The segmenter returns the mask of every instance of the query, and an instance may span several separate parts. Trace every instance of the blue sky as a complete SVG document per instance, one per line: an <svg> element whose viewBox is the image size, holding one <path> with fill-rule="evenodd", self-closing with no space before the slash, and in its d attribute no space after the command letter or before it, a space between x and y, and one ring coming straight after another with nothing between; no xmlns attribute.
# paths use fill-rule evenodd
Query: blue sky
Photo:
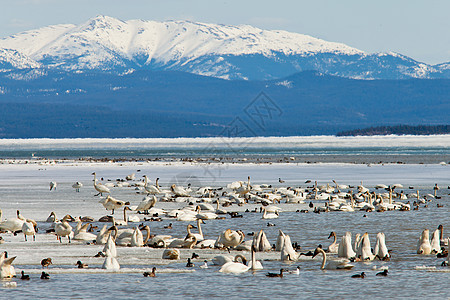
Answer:
<svg viewBox="0 0 450 300"><path fill-rule="evenodd" d="M168 20L188 20L204 22L236 25L241 24L249 24L265 29L281 29L305 34L331 41L341 42L367 52L377 52L396 51L420 61L432 64L450 61L450 0L430 0L426 1L406 0L380 0L376 1L354 0L312 0L308 1L298 0L257 1L251 0L224 0L220 1L208 0L131 0L127 1L109 0L0 0L0 37L5 37L12 34L49 25L65 23L80 24L97 15L102 14L125 20L138 19L163 21Z"/></svg>

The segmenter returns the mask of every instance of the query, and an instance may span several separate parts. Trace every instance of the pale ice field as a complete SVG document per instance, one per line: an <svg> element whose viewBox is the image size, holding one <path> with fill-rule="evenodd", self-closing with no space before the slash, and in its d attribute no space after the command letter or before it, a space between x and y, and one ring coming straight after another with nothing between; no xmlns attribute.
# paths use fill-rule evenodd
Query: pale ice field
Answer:
<svg viewBox="0 0 450 300"><path fill-rule="evenodd" d="M117 298L205 298L216 297L265 299L272 298L359 298L363 296L371 298L414 298L441 299L450 296L450 268L439 266L444 259L437 259L435 255L416 255L417 240L425 227L432 232L442 223L445 236L449 236L450 224L449 204L450 166L442 164L377 164L373 165L343 164L205 164L186 162L135 162L111 163L67 161L54 163L50 160L19 161L3 160L0 166L0 207L3 212L3 219L14 217L18 208L23 216L37 220L40 231L34 241L25 242L22 233L15 236L9 233L1 234L5 242L0 245L0 251L8 251L9 256L17 256L14 265L19 277L21 269L31 276L31 281L12 280L18 283L16 288L0 288L0 298L96 299ZM239 211L244 218L231 218L227 216L225 220L208 220L202 227L206 239L216 239L223 230L230 228L234 230L241 229L246 235L245 241L253 238L247 234L263 229L271 243L275 244L279 229L290 235L293 242L299 242L303 252L313 250L319 243L326 247L332 242L326 238L334 230L340 238L347 230L354 234L368 232L374 248L377 232L385 232L387 247L392 250L392 261L355 262L352 271L320 271L321 257L314 258L302 256L298 262L287 263L281 262L279 252L257 252L257 259L262 261L264 270L237 275L223 274L209 262L214 256L228 253L222 250L200 249L181 249L181 259L177 261L161 260L163 249L119 247L117 259L121 266L119 273L101 269L104 259L93 256L104 247L77 241L59 243L54 235L44 233L51 224L44 222L53 210L60 219L65 215L101 217L111 213L99 203L100 197L94 197L93 172L106 183L135 172L137 182L145 173L153 182L159 176L161 186L166 189L173 183L185 186L190 182L194 189L200 186L222 187L236 180L246 181L250 175L252 184L271 184L277 187L298 186L307 187L306 180L318 181L318 185L331 184L333 179L339 183L357 186L361 183L372 190L375 185L381 183L388 185L402 183L404 192L411 193L420 190L421 195L432 193L435 182L439 185L441 198L428 203L428 208L421 205L418 211L356 212L296 213L300 209L308 209L309 200L304 204L276 204L282 208L279 219L261 220L262 213L244 212L261 206L257 204L235 205L227 207L227 211ZM162 222L143 222L150 226L152 234L167 234L182 238L186 235L186 223L164 217ZM131 187L111 188L111 196L136 206L144 197L141 190ZM266 272L278 272L281 268L294 269L297 265L301 267L300 275L287 274L282 278L266 278ZM47 271L51 277L47 282L38 278L42 270L40 261L48 256L54 261ZM156 207L170 210L188 204L158 201ZM144 278L142 272L150 270L153 266L157 266L157 278ZM194 251L201 257L193 260L194 268L186 268L186 260ZM389 267L389 275L385 277L374 276L383 265ZM90 265L88 269L77 269L74 263L79 260ZM78 180L84 185L78 194L71 186ZM361 279L350 276L364 271L368 277ZM50 181L58 182L56 191L49 191ZM209 269L198 268L206 258ZM114 215L120 220L123 214L122 210L117 210ZM132 212L128 215L137 215L143 221L144 215ZM173 222L173 229L163 228ZM251 253L244 251L244 255L249 258ZM286 181L280 184L277 178L281 178ZM129 223L130 228L140 223ZM268 221L276 226L267 227ZM93 222L101 228L103 223Z"/></svg>

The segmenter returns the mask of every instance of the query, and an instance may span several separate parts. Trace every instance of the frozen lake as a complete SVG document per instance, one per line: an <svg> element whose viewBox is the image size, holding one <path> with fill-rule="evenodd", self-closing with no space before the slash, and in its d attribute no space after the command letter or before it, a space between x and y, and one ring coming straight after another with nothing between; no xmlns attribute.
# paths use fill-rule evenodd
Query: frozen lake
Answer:
<svg viewBox="0 0 450 300"><path fill-rule="evenodd" d="M100 299L107 298L161 298L203 298L216 297L243 298L332 298L359 298L362 294L371 298L405 297L412 298L444 298L449 296L449 268L439 266L443 259L437 259L435 255L416 255L417 239L424 228L432 232L442 223L446 237L450 229L449 204L450 166L437 164L343 164L331 163L309 164L300 163L278 164L236 164L177 162L123 162L111 163L68 161L54 164L52 160L19 161L3 160L0 166L0 207L3 211L3 218L14 218L17 208L25 218L35 219L40 229L35 241L24 242L23 235L1 234L5 241L0 248L17 257L14 263L17 273L23 270L32 277L30 281L13 280L19 284L15 289L0 288L10 298L27 298L31 297ZM225 209L242 213L244 218L231 218L227 216L225 220L208 220L203 226L205 238L216 239L222 231L228 228L235 230L240 229L246 234L263 229L271 243L275 243L279 228L302 246L302 251L312 250L319 244L329 246L328 234L334 230L340 238L347 230L354 234L368 232L374 248L377 232L385 232L387 247L392 250L392 258L390 262L375 261L368 263L356 262L352 271L320 271L321 258L302 257L299 261L288 264L280 261L280 252L257 253L257 258L263 262L264 270L237 275L221 274L215 265L205 269L198 268L206 258L209 262L214 256L227 253L222 250L200 249L181 249L181 259L177 261L162 260L162 249L118 247L118 259L122 271L115 273L100 269L104 259L93 257L103 246L74 241L69 245L66 238L60 244L54 235L44 233L51 224L44 222L52 210L60 219L63 215L100 217L109 214L100 203L93 186L93 172L107 184L134 172L138 182L145 173L152 181L159 176L161 187L168 188L172 183L185 186L190 182L194 189L201 186L223 187L235 180L246 181L250 175L252 184L271 184L277 187L307 187L306 180L318 181L319 185L333 184L332 179L341 184L357 186L361 183L373 191L376 184L403 184L405 193L412 193L419 189L421 195L432 193L435 182L441 187L440 197L412 211L363 212L296 213L297 209L308 209L308 204L276 204L282 208L279 218L270 220L275 226L267 227L268 220L262 219L260 213L243 212L247 209L260 208L260 204L233 205ZM151 227L151 234L167 234L181 238L185 237L187 223L164 217L162 222L143 222ZM142 192L132 187L113 187L110 192L116 198L137 205L143 198ZM298 264L301 268L300 276L289 274L281 278L266 278L266 272L277 272L282 268L294 269ZM41 259L51 257L54 263L47 271L52 278L48 281L39 280ZM188 204L158 201L156 207L170 210ZM185 268L186 260L194 252L201 256L194 260L195 268ZM157 266L157 278L144 278L141 273ZM389 267L389 277L375 276L381 266ZM74 264L78 259L90 265L88 269L77 269ZM78 194L71 186L76 180L85 184ZM365 279L351 278L351 275L362 272L368 274ZM49 191L49 181L58 182L56 191ZM118 219L123 214L120 209L115 214ZM173 229L163 228L173 222ZM280 184L277 179L282 178L285 182ZM93 222L101 228L103 223ZM251 254L242 252L248 259ZM245 241L253 238L247 235Z"/></svg>

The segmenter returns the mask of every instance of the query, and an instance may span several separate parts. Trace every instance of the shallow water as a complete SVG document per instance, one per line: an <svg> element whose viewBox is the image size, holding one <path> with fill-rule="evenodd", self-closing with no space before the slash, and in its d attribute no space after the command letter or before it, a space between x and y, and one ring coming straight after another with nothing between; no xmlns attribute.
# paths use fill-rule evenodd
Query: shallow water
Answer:
<svg viewBox="0 0 450 300"><path fill-rule="evenodd" d="M378 165L374 166L338 164L297 165L285 164L261 165L231 165L216 172L216 177L208 177L203 165L174 163L170 164L156 163L65 163L56 165L22 164L0 165L0 207L3 211L3 218L12 218L18 208L25 217L37 220L41 229L35 241L23 242L23 235L2 234L6 242L0 246L0 250L7 250L10 256L17 256L14 266L18 274L23 269L33 278L27 282L16 279L18 287L14 289L0 288L1 297L7 293L8 298L58 298L87 299L126 298L200 298L217 297L266 299L271 298L359 298L364 295L373 298L446 298L449 294L449 267L439 267L443 260L432 255L422 256L415 254L418 237L423 229L435 230L440 223L444 226L444 235L449 236L450 218L448 181L450 177L449 166L433 165ZM320 184L330 183L333 178L341 184L359 184L361 179L368 188L378 183L402 183L407 193L414 191L407 188L411 185L420 190L421 194L430 193L436 181L441 187L439 194L443 197L429 202L428 208L421 207L419 211L372 213L361 212L295 213L297 209L307 208L307 204L279 204L284 209L279 218L269 221L277 226L267 227L268 220L262 220L260 213L242 212L244 218L206 221L202 228L206 238L215 239L225 228L240 229L247 233L264 230L271 243L275 243L278 230L282 230L302 246L305 251L314 249L319 243L326 247L331 243L327 238L331 231L336 231L339 238L348 230L354 234L368 232L373 246L379 231L386 233L386 244L393 252L390 262L355 263L352 271L320 271L321 258L302 257L298 262L287 264L281 262L279 252L257 253L257 258L263 260L264 270L237 275L221 274L217 266L202 270L198 266L217 255L227 253L217 250L181 249L182 259L174 262L161 259L162 249L118 247L118 260L122 268L120 273L110 273L100 269L104 259L92 257L104 246L86 245L82 242L59 243L53 235L42 233L50 225L44 221L52 210L60 217L67 213L74 215L90 215L96 218L108 214L99 203L92 185L92 171L106 179L122 178L134 171L139 176L160 177L164 187L177 180L205 185L222 186L236 179L246 180L247 175L252 175L252 183L277 183L279 176L287 181L282 185L303 186L306 179L318 179ZM177 237L185 237L187 223L165 218L162 222L147 222L153 234L170 234ZM112 188L112 196L137 205L144 196L132 188ZM266 278L266 272L277 272L282 268L294 269L298 264L301 268L300 276L288 274L282 278ZM52 276L49 281L40 280L40 260L51 256L54 262L47 272ZM389 266L389 277L375 277L374 267ZM194 272L184 266L193 252L198 253L201 258L195 260ZM142 273L154 266L158 267L157 278L143 278ZM157 208L174 208L186 204L157 202ZM259 206L251 204L243 207L231 206L228 211L241 211ZM89 270L75 269L77 259L89 264ZM74 181L82 181L84 186L77 194L71 186ZM54 180L58 182L57 192L50 192L48 184ZM367 274L366 279L355 279L350 276L362 272ZM430 270L418 270L416 266L436 267ZM172 230L163 229L170 222L174 224ZM444 208L437 208L436 203L444 204ZM123 214L119 211L115 213L118 218Z"/></svg>

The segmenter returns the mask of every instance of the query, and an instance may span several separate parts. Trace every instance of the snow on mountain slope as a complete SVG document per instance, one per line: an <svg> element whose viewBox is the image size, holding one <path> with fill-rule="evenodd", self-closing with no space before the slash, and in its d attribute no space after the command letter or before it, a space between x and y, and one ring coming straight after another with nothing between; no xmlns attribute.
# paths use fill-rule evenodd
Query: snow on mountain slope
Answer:
<svg viewBox="0 0 450 300"><path fill-rule="evenodd" d="M191 60L207 55L232 55L261 54L269 56L276 52L288 55L314 53L364 54L360 50L338 43L328 42L305 35L283 31L273 31L263 30L248 25L232 26L199 23L186 21L175 21L161 22L137 20L132 20L124 22L117 19L105 16L98 16L78 26L72 25L62 25L50 26L17 34L0 40L0 47L16 49L39 61L50 61L55 65L63 64L67 67L73 69L107 67L111 65L124 65L123 60L133 61L139 65L155 62L165 64L171 62L181 62L185 64ZM75 61L68 62L69 58Z"/></svg>
<svg viewBox="0 0 450 300"><path fill-rule="evenodd" d="M248 25L233 26L184 21L172 21L162 22L138 20L123 21L107 16L97 16L80 25L67 24L50 26L20 33L0 40L0 48L14 49L47 67L70 71L87 69L106 70L120 73L127 70L142 69L179 71L228 79L264 80L282 78L301 71L313 70L332 75L357 79L450 78L450 72L445 67L428 65L396 53L383 53L369 54L341 43L329 42L306 35L278 30L264 30Z"/></svg>
<svg viewBox="0 0 450 300"><path fill-rule="evenodd" d="M43 66L29 57L21 53L16 50L0 48L0 71L7 71L13 69L37 68Z"/></svg>

